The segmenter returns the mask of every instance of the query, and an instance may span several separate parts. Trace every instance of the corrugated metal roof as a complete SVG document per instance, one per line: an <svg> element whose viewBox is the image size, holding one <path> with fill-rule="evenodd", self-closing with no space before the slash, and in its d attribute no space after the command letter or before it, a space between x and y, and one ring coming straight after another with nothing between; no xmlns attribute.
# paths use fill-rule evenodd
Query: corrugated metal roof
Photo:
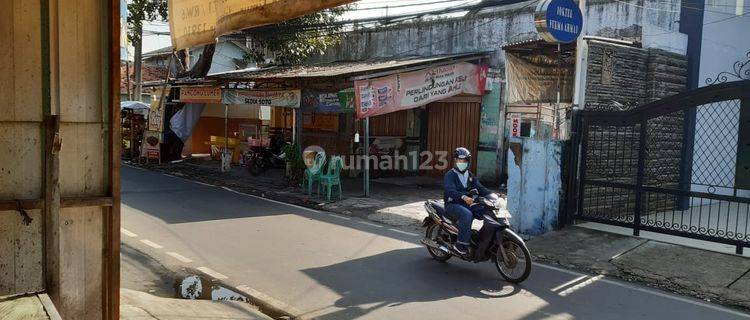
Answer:
<svg viewBox="0 0 750 320"><path fill-rule="evenodd" d="M513 53L517 53L525 55L538 54L544 54L549 55L556 54L557 44L548 42L540 38L534 38L506 44L502 46L503 51ZM562 52L574 52L576 47L576 42L561 44L561 48Z"/></svg>
<svg viewBox="0 0 750 320"><path fill-rule="evenodd" d="M502 46L502 49L504 49L516 47L530 44L535 43L540 43L542 42L547 43L541 38L529 38L531 39L522 40L514 42L507 43Z"/></svg>
<svg viewBox="0 0 750 320"><path fill-rule="evenodd" d="M425 57L408 57L396 59L387 59L349 62L337 62L313 65L288 67L274 67L259 69L254 68L211 74L205 78L209 79L222 80L248 81L268 79L316 78L337 77L345 76L350 77L377 72L395 71L412 67L427 66L438 63L462 60L477 59L489 56L488 51L478 53L472 53Z"/></svg>

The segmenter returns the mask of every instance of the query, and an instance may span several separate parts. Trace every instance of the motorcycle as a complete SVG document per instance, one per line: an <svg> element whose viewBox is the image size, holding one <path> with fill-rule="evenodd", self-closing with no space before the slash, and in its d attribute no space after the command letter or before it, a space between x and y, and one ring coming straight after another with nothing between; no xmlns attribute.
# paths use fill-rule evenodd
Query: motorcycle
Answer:
<svg viewBox="0 0 750 320"><path fill-rule="evenodd" d="M269 149L264 147L252 147L244 154L244 161L249 171L253 176L257 176L261 174L265 171L271 168L286 168L286 155L283 150L278 154L276 154Z"/></svg>
<svg viewBox="0 0 750 320"><path fill-rule="evenodd" d="M455 256L466 261L470 261L476 263L491 260L502 277L512 283L519 283L527 279L531 271L531 253L520 236L510 229L509 220L512 216L505 210L501 210L500 198L496 193L483 197L479 196L477 190L471 190L469 195L474 201L472 206L482 206L486 209L483 218L484 224L480 230L472 230L471 244L467 254L463 255L452 249L457 240L458 229L454 221L447 216L443 204L432 200L427 200L424 205L429 216L425 218L423 225L426 229L425 238L421 241L426 247L429 253L435 260L444 262Z"/></svg>

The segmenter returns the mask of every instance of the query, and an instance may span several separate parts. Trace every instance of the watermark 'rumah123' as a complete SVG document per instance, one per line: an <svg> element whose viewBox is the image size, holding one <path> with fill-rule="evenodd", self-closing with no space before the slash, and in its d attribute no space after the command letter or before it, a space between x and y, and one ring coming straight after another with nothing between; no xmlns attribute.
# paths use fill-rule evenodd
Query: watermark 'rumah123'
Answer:
<svg viewBox="0 0 750 320"><path fill-rule="evenodd" d="M376 170L412 171L417 170L425 171L440 170L446 170L450 165L447 151L424 151L420 152L414 151L402 154L397 150L389 154L382 153L375 150L371 150L371 155L365 156L360 154L350 155L337 155L343 159L343 170L361 170L365 168L365 163L369 161L369 168ZM323 148L319 146L308 146L303 152L303 157L307 166L311 168L314 164L315 156L319 153L326 154Z"/></svg>

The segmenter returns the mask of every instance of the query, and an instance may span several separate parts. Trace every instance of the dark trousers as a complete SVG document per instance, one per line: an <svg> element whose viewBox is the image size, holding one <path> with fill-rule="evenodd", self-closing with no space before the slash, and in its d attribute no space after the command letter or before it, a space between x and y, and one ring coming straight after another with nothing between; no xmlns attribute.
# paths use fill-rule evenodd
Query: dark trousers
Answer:
<svg viewBox="0 0 750 320"><path fill-rule="evenodd" d="M482 219L485 209L479 205L469 206L456 203L450 203L445 206L447 216L455 221L459 231L457 243L469 246L471 242L471 228L473 219Z"/></svg>

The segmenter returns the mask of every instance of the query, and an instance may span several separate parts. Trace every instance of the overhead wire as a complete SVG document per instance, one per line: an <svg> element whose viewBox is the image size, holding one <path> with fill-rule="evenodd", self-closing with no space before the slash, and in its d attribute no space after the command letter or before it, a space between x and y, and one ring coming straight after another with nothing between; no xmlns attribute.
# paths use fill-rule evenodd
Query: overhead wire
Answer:
<svg viewBox="0 0 750 320"><path fill-rule="evenodd" d="M631 6L648 10L675 13L680 13L682 10L671 10L652 7L648 7L628 2L620 0L613 0L616 2L622 3ZM691 10L708 12L722 14L733 15L737 15L734 12L730 13L731 12L718 11L703 9L695 7L681 5L680 8L686 8Z"/></svg>
<svg viewBox="0 0 750 320"><path fill-rule="evenodd" d="M445 42L451 40L456 37L483 26L487 25L505 17L502 16L498 16L483 23L475 25L464 30L458 33L454 34L439 41L430 43L425 45L419 46L413 49L404 51L399 53L395 54L397 56L401 56L407 53L411 53L435 44ZM517 9L519 10L524 9L538 2L534 1L530 1L527 4Z"/></svg>
<svg viewBox="0 0 750 320"><path fill-rule="evenodd" d="M747 17L747 15L743 14L741 15L735 15L725 18L708 22L702 24L702 26L704 26L722 22L733 19L743 17ZM678 31L667 31L665 32L658 33L652 34L642 34L642 36L656 36L674 33L680 32Z"/></svg>
<svg viewBox="0 0 750 320"><path fill-rule="evenodd" d="M400 8L417 7L436 4L450 3L454 3L464 1L462 0L438 0L440 1L424 2L420 2L408 4L404 4L390 5L375 7L360 7L358 6L354 8L348 11L367 11L374 10L393 9ZM402 0L397 2L403 2Z"/></svg>

